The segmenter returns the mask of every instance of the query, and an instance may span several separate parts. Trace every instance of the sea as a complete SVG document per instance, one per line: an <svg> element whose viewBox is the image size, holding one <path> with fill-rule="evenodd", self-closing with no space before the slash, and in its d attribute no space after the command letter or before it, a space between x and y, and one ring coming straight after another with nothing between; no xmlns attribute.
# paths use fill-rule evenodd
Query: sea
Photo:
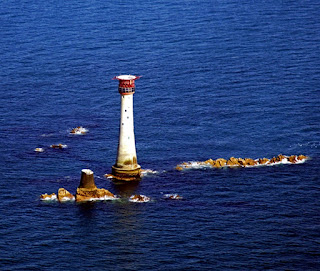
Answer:
<svg viewBox="0 0 320 271"><path fill-rule="evenodd" d="M103 0L65 1L3 0L0 4L0 177L0 270L269 270L320 270L320 4L318 0L239 1L233 0L157 0L151 1ZM117 81L111 78L123 74L137 75L134 103L134 118L137 159L142 168L149 170L140 182L119 184L105 177L116 160L120 119L120 98ZM118 196L119 200L78 203L39 200L41 195L55 193L62 187L75 194L83 168L93 170L97 187L106 189ZM243 168L220 168L198 167L177 171L177 164L221 158L271 158L280 154L309 156L305 163ZM130 202L129 197L136 194L145 195L151 200L143 203ZM69 134L78 125L88 130L84 135ZM53 143L67 145L62 149L50 148ZM166 197L176 193L183 199L171 200ZM44 152L36 152L35 148L42 148Z"/></svg>

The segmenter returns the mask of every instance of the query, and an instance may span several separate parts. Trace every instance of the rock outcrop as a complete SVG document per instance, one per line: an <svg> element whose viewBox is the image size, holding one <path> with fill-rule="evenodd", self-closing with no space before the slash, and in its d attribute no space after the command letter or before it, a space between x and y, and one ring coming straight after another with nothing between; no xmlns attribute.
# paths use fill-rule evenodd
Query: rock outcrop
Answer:
<svg viewBox="0 0 320 271"><path fill-rule="evenodd" d="M83 169L81 175L80 185L79 186L76 193L75 198L77 202L86 201L103 200L116 199L116 197L114 194L107 190L102 188L102 189L97 188L94 181L94 177L93 173L94 172L89 169Z"/></svg>
<svg viewBox="0 0 320 271"><path fill-rule="evenodd" d="M44 194L40 196L41 200L59 200L59 202L70 201L84 202L85 201L108 200L118 199L114 194L107 190L102 188L97 188L94 181L94 177L93 172L89 169L83 169L81 173L81 177L80 184L76 191L76 195L75 196L65 189L61 187L58 191L58 198L55 193L48 195L49 194Z"/></svg>
<svg viewBox="0 0 320 271"><path fill-rule="evenodd" d="M142 202L146 202L150 201L150 198L146 196L142 195L135 194L137 195L132 195L129 199L130 202L137 202L141 203Z"/></svg>
<svg viewBox="0 0 320 271"><path fill-rule="evenodd" d="M75 200L75 196L70 193L70 192L63 188L60 188L58 191L58 198L59 202L69 201L73 201Z"/></svg>
<svg viewBox="0 0 320 271"><path fill-rule="evenodd" d="M229 167L233 168L234 167L251 167L265 165L274 165L282 163L285 164L291 163L292 164L304 162L309 157L302 155L297 156L295 155L287 156L280 154L270 159L264 158L255 159L247 158L239 158L231 157L227 160L220 158L216 160L211 159L201 162L202 161L196 162L184 162L176 166L176 170L181 171L185 169L191 168L208 167L216 168Z"/></svg>
<svg viewBox="0 0 320 271"><path fill-rule="evenodd" d="M99 188L93 189L77 188L76 197L75 197L77 202L89 201L104 200L110 200L118 198L114 195L114 194L107 190L102 188L100 190Z"/></svg>

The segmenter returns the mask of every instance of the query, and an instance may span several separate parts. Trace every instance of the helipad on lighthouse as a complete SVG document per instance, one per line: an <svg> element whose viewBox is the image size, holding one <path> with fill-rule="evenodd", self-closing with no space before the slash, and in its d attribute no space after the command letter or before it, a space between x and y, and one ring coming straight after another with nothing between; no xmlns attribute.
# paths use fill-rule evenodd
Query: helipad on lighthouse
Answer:
<svg viewBox="0 0 320 271"><path fill-rule="evenodd" d="M127 75L120 75L113 78L119 80L119 85L118 90L121 96L121 105L120 128L119 139L117 155L116 162L112 167L112 175L117 179L126 181L130 181L139 180L141 176L141 168L137 161L136 149L135 144L134 126L133 111L133 95L135 92L135 80L139 79L141 76Z"/></svg>

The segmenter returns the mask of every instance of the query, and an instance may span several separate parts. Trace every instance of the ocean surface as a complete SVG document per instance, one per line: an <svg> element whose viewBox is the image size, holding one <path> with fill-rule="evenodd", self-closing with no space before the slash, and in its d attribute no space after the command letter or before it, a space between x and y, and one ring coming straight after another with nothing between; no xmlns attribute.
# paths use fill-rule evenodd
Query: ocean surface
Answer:
<svg viewBox="0 0 320 271"><path fill-rule="evenodd" d="M229 0L139 1L116 0L65 1L3 0L0 4L0 177L0 270L320 270L320 18L320 4L318 0L295 1L241 1ZM137 159L142 168L153 170L139 183L119 185L104 177L116 160L120 115L120 98L117 81L111 78L121 74L140 75L134 96L134 113ZM251 168L197 169L175 170L176 165L183 162L232 157L271 158L279 154L290 155L304 154L310 157L305 163ZM81 171L84 167L94 171L96 184L119 196L121 200L84 203L43 202L39 197L45 193L56 193L61 186L74 193L79 184ZM127 198L134 194L141 194L152 198L148 203L131 203ZM78 125L88 129L87 135L70 135L70 130ZM165 194L182 195L183 200L165 200ZM50 144L67 144L64 150L51 149ZM41 146L45 152L39 153L33 150Z"/></svg>

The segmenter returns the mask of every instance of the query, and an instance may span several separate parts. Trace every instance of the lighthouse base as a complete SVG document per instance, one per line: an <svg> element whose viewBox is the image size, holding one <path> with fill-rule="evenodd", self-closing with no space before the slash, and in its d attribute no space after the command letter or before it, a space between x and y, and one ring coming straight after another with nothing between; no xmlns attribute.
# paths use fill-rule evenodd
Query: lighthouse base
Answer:
<svg viewBox="0 0 320 271"><path fill-rule="evenodd" d="M115 166L112 166L112 174L114 179L124 181L140 181L141 179L141 168L138 164L136 169L129 169L119 168Z"/></svg>

